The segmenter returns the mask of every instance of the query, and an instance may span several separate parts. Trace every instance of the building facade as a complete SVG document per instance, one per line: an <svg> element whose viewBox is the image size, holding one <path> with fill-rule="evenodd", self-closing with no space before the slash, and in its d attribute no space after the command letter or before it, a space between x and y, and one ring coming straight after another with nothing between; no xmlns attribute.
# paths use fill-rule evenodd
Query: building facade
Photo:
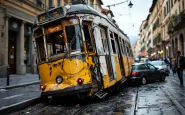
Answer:
<svg viewBox="0 0 185 115"><path fill-rule="evenodd" d="M0 77L4 77L7 75L8 69L9 67L9 73L12 74L18 74L23 75L27 73L37 73L37 56L35 51L33 35L31 30L33 25L34 24L36 15L47 10L51 8L54 8L60 6L75 4L81 4L83 0L0 0ZM104 3L100 0L86 0L86 4L89 5L97 10L101 12L101 5Z"/></svg>
<svg viewBox="0 0 185 115"><path fill-rule="evenodd" d="M151 58L164 59L168 57L174 57L176 53L176 51L180 50L185 57L185 4L185 0L153 0L152 6L151 6L149 10L149 14L147 17L146 21L147 21L145 30L140 31L141 43L142 47L141 48L141 54L143 50L144 49L142 44L144 43L148 44L146 46L146 50ZM144 40L141 36L142 33L142 36L146 36ZM143 24L143 22L142 21L141 28Z"/></svg>
<svg viewBox="0 0 185 115"><path fill-rule="evenodd" d="M138 40L132 45L132 49L134 58L139 58L140 54L140 48L141 46L140 39L136 39Z"/></svg>

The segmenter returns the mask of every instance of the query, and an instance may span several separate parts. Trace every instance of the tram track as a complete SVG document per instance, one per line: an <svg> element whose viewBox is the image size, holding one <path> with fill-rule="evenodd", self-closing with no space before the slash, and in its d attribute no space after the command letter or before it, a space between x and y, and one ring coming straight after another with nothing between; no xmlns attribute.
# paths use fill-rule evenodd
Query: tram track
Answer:
<svg viewBox="0 0 185 115"><path fill-rule="evenodd" d="M136 94L134 107L133 113L130 114L132 115L136 115L137 110L137 106L138 96L139 90L139 86L137 86L136 90Z"/></svg>
<svg viewBox="0 0 185 115"><path fill-rule="evenodd" d="M74 113L73 115L81 115L86 109L90 107L90 105L85 105L83 106L75 112Z"/></svg>
<svg viewBox="0 0 185 115"><path fill-rule="evenodd" d="M28 114L37 115L78 115L84 115L90 112L91 113L93 113L97 111L105 112L109 111L111 113L120 112L120 113L124 111L127 112L123 109L128 109L130 115L136 115L137 100L138 98L139 87L135 87L135 88L123 90L120 92L116 94L111 94L104 100L99 101L95 99L91 100L88 99L82 100L73 99L68 97L67 99L59 98L55 99L55 97L49 104L49 101L47 100L42 100L42 99L37 103L24 109L11 114L9 115L24 115ZM133 102L131 103L126 104L122 103L125 102L124 100L130 97L131 96L134 98L130 98L130 102ZM107 107L111 108L109 109L101 111L102 106L106 109L106 107ZM120 110L120 107L122 107L122 110ZM119 111L115 111L116 108ZM126 93L129 91L131 93Z"/></svg>

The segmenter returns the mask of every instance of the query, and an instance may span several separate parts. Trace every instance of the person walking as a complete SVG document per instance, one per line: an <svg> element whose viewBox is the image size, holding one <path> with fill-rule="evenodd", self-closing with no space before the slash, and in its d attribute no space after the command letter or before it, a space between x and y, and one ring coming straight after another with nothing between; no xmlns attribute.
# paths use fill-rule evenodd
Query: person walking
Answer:
<svg viewBox="0 0 185 115"><path fill-rule="evenodd" d="M185 61L183 56L181 56L181 52L179 51L177 51L176 64L176 68L177 72L180 82L180 87L183 87L183 73L184 63Z"/></svg>
<svg viewBox="0 0 185 115"><path fill-rule="evenodd" d="M172 57L171 61L172 63L172 70L173 76L176 75L175 61L175 57Z"/></svg>

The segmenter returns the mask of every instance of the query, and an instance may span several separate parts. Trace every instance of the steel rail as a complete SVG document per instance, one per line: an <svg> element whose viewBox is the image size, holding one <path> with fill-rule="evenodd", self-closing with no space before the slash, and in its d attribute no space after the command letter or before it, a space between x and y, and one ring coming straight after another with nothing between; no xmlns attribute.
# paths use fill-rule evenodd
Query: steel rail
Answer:
<svg viewBox="0 0 185 115"><path fill-rule="evenodd" d="M73 115L80 115L88 108L89 108L90 105L85 105L83 106L74 113Z"/></svg>

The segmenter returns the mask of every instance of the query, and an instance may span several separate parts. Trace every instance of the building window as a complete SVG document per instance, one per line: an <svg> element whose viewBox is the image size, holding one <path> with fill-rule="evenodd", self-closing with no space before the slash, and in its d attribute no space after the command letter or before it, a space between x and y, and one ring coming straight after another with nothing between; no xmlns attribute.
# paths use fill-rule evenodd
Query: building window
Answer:
<svg viewBox="0 0 185 115"><path fill-rule="evenodd" d="M93 0L90 0L90 6L93 7Z"/></svg>
<svg viewBox="0 0 185 115"><path fill-rule="evenodd" d="M166 16L166 7L164 7L164 19Z"/></svg>
<svg viewBox="0 0 185 115"><path fill-rule="evenodd" d="M168 3L168 1L166 4L167 10L167 14L169 10Z"/></svg>
<svg viewBox="0 0 185 115"><path fill-rule="evenodd" d="M82 0L71 0L72 5L81 4L82 4Z"/></svg>
<svg viewBox="0 0 185 115"><path fill-rule="evenodd" d="M49 9L53 7L53 0L49 0L49 5L48 3Z"/></svg>
<svg viewBox="0 0 185 115"><path fill-rule="evenodd" d="M171 9L173 6L173 0L171 0Z"/></svg>
<svg viewBox="0 0 185 115"><path fill-rule="evenodd" d="M88 0L85 0L86 4L87 6L88 4Z"/></svg>
<svg viewBox="0 0 185 115"><path fill-rule="evenodd" d="M169 9L168 13L170 11L171 5L171 0L168 0L168 6L169 4L168 8L169 6L168 11Z"/></svg>
<svg viewBox="0 0 185 115"><path fill-rule="evenodd" d="M37 5L41 7L42 7L42 1L40 0L36 0L36 5Z"/></svg>
<svg viewBox="0 0 185 115"><path fill-rule="evenodd" d="M29 36L25 36L24 40L25 38L24 42L25 40L24 51L24 63L29 65L30 63L30 50L29 45L30 47L29 43L30 45L30 37Z"/></svg>
<svg viewBox="0 0 185 115"><path fill-rule="evenodd" d="M61 5L61 0L59 0L57 1L58 7Z"/></svg>

